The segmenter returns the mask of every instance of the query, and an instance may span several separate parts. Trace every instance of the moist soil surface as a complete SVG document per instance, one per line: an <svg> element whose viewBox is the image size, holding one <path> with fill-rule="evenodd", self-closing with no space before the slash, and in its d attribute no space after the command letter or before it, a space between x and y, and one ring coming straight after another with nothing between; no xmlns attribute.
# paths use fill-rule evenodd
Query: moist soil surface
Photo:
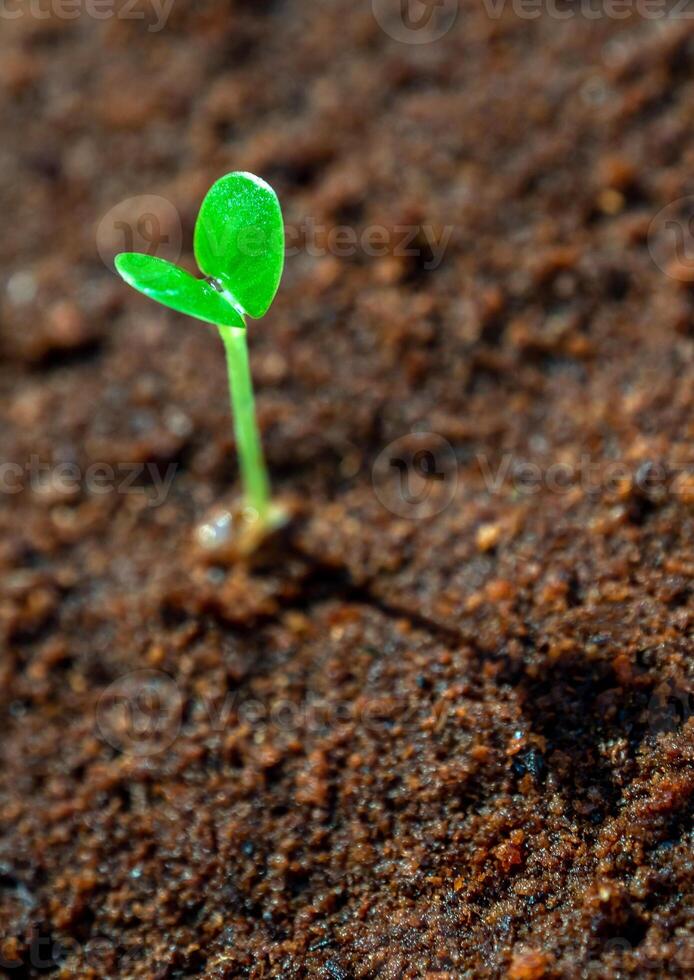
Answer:
<svg viewBox="0 0 694 980"><path fill-rule="evenodd" d="M0 329L3 490L0 501L0 971L10 977L427 978L690 977L694 971L692 650L694 317L691 226L694 197L694 31L687 19L517 17L509 5L492 17L483 4L461 3L454 27L431 44L402 43L381 29L370 4L285 2L223 4L175 2L163 31L152 18L4 18L0 35L0 205L2 209ZM188 269L195 212L209 183L228 170L252 170L273 182L283 203L292 246L276 306L249 332L261 427L278 496L294 509L293 523L248 566L202 546L195 530L235 503L239 490L221 343L212 328L165 311L126 289L108 266L129 228L177 253ZM354 230L356 249L325 238L337 226Z"/></svg>

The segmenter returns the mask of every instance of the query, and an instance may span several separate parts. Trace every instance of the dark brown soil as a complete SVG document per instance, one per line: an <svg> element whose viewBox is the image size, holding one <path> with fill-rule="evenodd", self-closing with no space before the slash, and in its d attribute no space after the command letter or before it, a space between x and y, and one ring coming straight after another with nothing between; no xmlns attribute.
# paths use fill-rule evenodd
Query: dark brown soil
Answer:
<svg viewBox="0 0 694 980"><path fill-rule="evenodd" d="M518 18L509 3L499 19L465 1L453 28L433 44L399 44L380 28L369 3L292 1L225 4L176 0L164 31L148 32L151 20L19 17L0 24L1 402L0 594L0 971L11 977L237 978L574 978L691 976L694 971L692 642L694 550L694 296L689 255L673 248L662 208L689 237L694 189L694 29L687 19ZM160 195L180 213L186 266L196 209L209 183L230 169L259 172L278 188L289 226L428 227L451 238L437 268L420 231L415 256L317 255L311 246L290 257L276 306L250 334L261 424L278 494L301 505L289 534L249 569L200 554L194 530L238 493L221 346L212 329L169 313L126 290L98 256L96 226L117 202L140 195ZM55 467L72 463L83 476L96 462L114 468L110 493L82 480L71 490ZM169 473L174 478L163 501L155 485Z"/></svg>

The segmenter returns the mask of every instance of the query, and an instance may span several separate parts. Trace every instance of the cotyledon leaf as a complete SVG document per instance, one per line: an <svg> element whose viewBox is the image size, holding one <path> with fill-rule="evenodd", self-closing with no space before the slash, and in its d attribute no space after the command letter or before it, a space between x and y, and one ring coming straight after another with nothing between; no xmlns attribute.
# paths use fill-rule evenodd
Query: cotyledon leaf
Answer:
<svg viewBox="0 0 694 980"><path fill-rule="evenodd" d="M281 208L276 193L266 182L251 173L229 173L213 185L204 199L195 225L194 248L197 262L202 272L218 281L238 309L254 318L262 317L270 306L278 289L284 265L284 228Z"/></svg>
<svg viewBox="0 0 694 980"><path fill-rule="evenodd" d="M223 326L244 327L245 323L242 316L222 293L207 281L196 278L184 270L163 259L140 253L120 253L115 260L116 269L127 283L149 297L170 308L204 321Z"/></svg>

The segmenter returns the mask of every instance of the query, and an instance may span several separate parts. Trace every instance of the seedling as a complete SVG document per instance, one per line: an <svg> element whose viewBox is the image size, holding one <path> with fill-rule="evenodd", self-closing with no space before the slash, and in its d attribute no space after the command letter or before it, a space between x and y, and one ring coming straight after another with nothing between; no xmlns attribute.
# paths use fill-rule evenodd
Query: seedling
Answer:
<svg viewBox="0 0 694 980"><path fill-rule="evenodd" d="M194 250L196 261L204 277L200 279L167 261L151 255L138 253L120 253L115 260L116 269L128 284L161 304L217 326L225 348L234 428L243 486L246 519L256 523L256 532L266 532L281 523L283 518L280 508L271 501L269 480L255 413L255 402L248 354L246 317L261 318L268 310L278 290L284 263L284 228L280 204L274 191L266 182L249 173L231 173L214 183L203 201L194 230Z"/></svg>

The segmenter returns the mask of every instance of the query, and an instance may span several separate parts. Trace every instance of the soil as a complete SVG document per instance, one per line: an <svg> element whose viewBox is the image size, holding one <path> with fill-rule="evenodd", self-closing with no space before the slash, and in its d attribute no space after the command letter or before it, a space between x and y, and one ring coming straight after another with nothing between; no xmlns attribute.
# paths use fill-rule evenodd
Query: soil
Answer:
<svg viewBox="0 0 694 980"><path fill-rule="evenodd" d="M1 400L0 599L0 970L10 977L247 978L533 978L686 977L694 972L692 639L694 550L694 307L690 255L672 245L670 219L687 239L693 198L694 32L688 19L518 17L509 3L495 19L483 4L461 3L456 24L436 42L410 45L389 37L366 4L290 0L247 5L176 1L163 31L148 31L153 19L25 16L3 20L0 36ZM196 209L209 183L230 169L257 171L276 186L296 241L274 309L250 333L261 426L278 495L297 508L292 526L248 567L201 550L195 531L238 495L223 355L214 330L156 307L121 284L101 256L110 208L143 194L166 198L160 233L175 245L178 217L187 268ZM312 236L337 226L389 229L387 255L316 248ZM416 228L415 256L396 246L403 226ZM134 226L146 205L124 205ZM447 244L437 264L430 234Z"/></svg>

